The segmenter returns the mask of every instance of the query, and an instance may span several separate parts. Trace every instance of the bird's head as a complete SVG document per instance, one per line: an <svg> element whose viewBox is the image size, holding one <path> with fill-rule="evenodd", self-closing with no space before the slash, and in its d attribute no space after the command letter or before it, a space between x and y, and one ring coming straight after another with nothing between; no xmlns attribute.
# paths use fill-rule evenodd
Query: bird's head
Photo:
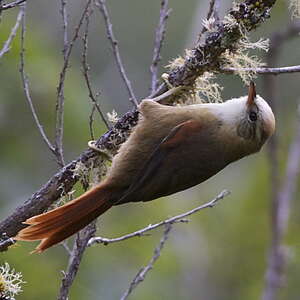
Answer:
<svg viewBox="0 0 300 300"><path fill-rule="evenodd" d="M253 82L251 82L249 88L248 95L243 97L226 101L223 105L222 109L220 109L220 116L224 123L242 139L249 143L254 144L259 148L263 145L268 138L274 133L275 127L275 119L272 110L268 104L263 98L256 94L255 86Z"/></svg>

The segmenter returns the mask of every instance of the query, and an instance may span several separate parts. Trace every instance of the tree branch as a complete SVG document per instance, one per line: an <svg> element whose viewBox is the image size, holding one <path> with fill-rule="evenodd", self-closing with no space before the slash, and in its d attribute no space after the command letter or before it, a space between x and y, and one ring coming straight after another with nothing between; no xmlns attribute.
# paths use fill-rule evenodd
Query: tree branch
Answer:
<svg viewBox="0 0 300 300"><path fill-rule="evenodd" d="M108 38L111 44L113 52L116 62L118 69L127 89L130 98L129 99L132 103L135 108L139 105L137 101L131 85L131 83L126 74L120 54L119 49L118 42L115 37L112 28L112 26L106 5L106 0L100 0L95 2L95 4L99 9L104 19L106 27L107 35Z"/></svg>
<svg viewBox="0 0 300 300"><path fill-rule="evenodd" d="M148 232L153 230L159 227L164 226L168 224L187 222L186 217L196 213L206 208L211 208L215 206L218 202L219 201L224 198L230 194L230 192L226 190L224 190L216 197L212 200L207 203L197 207L191 210L181 214L162 221L158 223L151 225L151 224L148 226L144 228L134 232L123 236L111 239L100 237L95 237L90 239L88 243L88 247L95 243L100 243L106 245L113 243L119 242L135 237L139 237L143 236Z"/></svg>
<svg viewBox="0 0 300 300"><path fill-rule="evenodd" d="M33 104L29 88L29 82L27 76L25 72L25 41L26 25L25 14L26 4L23 4L21 8L20 7L20 12L22 12L21 18L21 41L20 62L20 68L19 70L21 75L22 83L26 99L28 103L35 122L43 140L48 147L51 152L55 154L55 149L54 147L48 138L40 122Z"/></svg>
<svg viewBox="0 0 300 300"><path fill-rule="evenodd" d="M132 281L129 287L119 300L126 300L128 297L132 292L140 283L144 281L147 274L153 267L156 261L157 261L161 254L161 252L169 236L169 234L172 228L172 224L170 223L165 225L165 229L162 237L157 247L155 248L154 253L148 264L145 267L141 268Z"/></svg>
<svg viewBox="0 0 300 300"><path fill-rule="evenodd" d="M3 55L9 51L11 47L11 43L12 43L16 35L16 34L21 22L24 15L24 11L23 11L22 7L21 7L17 16L16 22L14 26L11 30L10 34L8 38L4 44L2 49L0 51L0 57L1 59Z"/></svg>
<svg viewBox="0 0 300 300"><path fill-rule="evenodd" d="M213 13L214 15L215 20L219 21L218 14L218 13L216 9L215 8L216 0L210 0L209 3L209 8L207 13L206 20L208 20L212 17ZM202 29L198 36L198 42L200 42L202 36L207 30L208 29L204 26L202 26ZM218 3L217 5L219 5Z"/></svg>
<svg viewBox="0 0 300 300"><path fill-rule="evenodd" d="M82 258L84 252L87 246L87 244L91 237L95 234L96 230L96 220L90 224L79 232L76 237L71 255L69 259L69 264L66 272L63 277L58 298L58 300L67 300L70 288L74 280L79 268Z"/></svg>
<svg viewBox="0 0 300 300"><path fill-rule="evenodd" d="M25 0L16 0L18 1L11 2L7 4L2 5L0 2L0 12L4 10L10 9L20 5L25 2L27 1Z"/></svg>
<svg viewBox="0 0 300 300"><path fill-rule="evenodd" d="M274 300L278 298L278 291L282 286L286 263L286 255L284 247L282 243L287 230L288 221L290 209L290 203L294 195L296 188L297 180L300 170L300 104L298 110L298 125L296 131L296 135L290 147L285 177L282 186L278 192L276 202L277 206L276 215L276 222L273 223L274 229L272 243L269 256L268 268L266 274L266 285L263 296L263 300Z"/></svg>
<svg viewBox="0 0 300 300"><path fill-rule="evenodd" d="M244 31L248 32L256 28L270 16L270 10L277 0L272 0L264 1L262 6L257 7L255 4L257 2L252 0L247 0L239 4L235 7L231 9L228 15L229 19L227 18L217 25L218 27L218 31L210 32L206 32L205 41L196 45L185 58L185 62L180 66L173 69L170 73L168 78L170 85L177 86L183 85L188 86L192 85L197 77L201 75L206 71L218 71L218 65L221 64L220 58L223 53L227 50L234 52L236 51L237 43L244 35Z"/></svg>
<svg viewBox="0 0 300 300"><path fill-rule="evenodd" d="M89 93L89 98L90 98L93 105L92 114L91 112L90 119L90 127L91 135L93 135L92 125L93 121L93 115L95 108L96 108L103 122L107 128L108 130L110 127L103 113L93 92L90 80L90 75L89 73L90 67L88 63L87 57L88 49L88 41L89 23L89 19L92 12L88 12L86 15L86 25L83 38L83 48L82 59L83 73L85 80Z"/></svg>
<svg viewBox="0 0 300 300"><path fill-rule="evenodd" d="M265 279L265 285L262 296L262 299L267 300L276 300L279 296L279 290L283 283L283 278L285 273L286 259L286 254L282 244L286 230L290 199L293 195L289 195L288 199L282 196L283 191L285 190L287 175L283 184L280 184L280 177L278 155L279 139L278 134L275 133L268 144L270 164L271 198L271 243L269 251ZM300 29L300 22L291 23L288 28L281 32L277 32L271 36L270 43L270 48L266 58L268 65L276 65L278 57L282 44L291 38L295 37L298 33ZM277 85L274 77L266 76L264 78L264 85L267 98L271 100L271 105L275 115L277 111L277 98L278 98L276 90ZM288 158L288 162L286 172L288 175L289 164L291 157L291 149ZM297 136L293 143L295 143L298 138ZM289 179L292 185L293 179ZM293 163L297 164L297 160ZM288 195L285 191L284 195ZM281 216L284 215L284 220Z"/></svg>
<svg viewBox="0 0 300 300"><path fill-rule="evenodd" d="M154 93L156 91L158 83L157 75L158 69L158 65L161 59L161 56L160 56L166 31L166 23L172 9L168 9L168 0L162 0L161 3L160 13L158 27L157 25L155 36L154 48L153 53L152 63L150 67L151 75L151 93Z"/></svg>
<svg viewBox="0 0 300 300"><path fill-rule="evenodd" d="M61 71L58 85L57 90L56 113L55 139L55 151L61 166L61 167L65 165L64 161L63 150L63 134L64 112L64 85L67 69L69 66L69 62L75 41L78 39L80 30L85 18L91 4L92 0L88 0L86 4L77 26L75 29L73 36L67 46L66 42L67 36L66 30L66 26L67 22L65 12L64 14L65 8L65 4L64 0L62 0L62 12L64 32L64 48L63 52L64 60L63 66Z"/></svg>
<svg viewBox="0 0 300 300"><path fill-rule="evenodd" d="M234 73L240 71L245 71L254 72L258 74L262 74L275 75L293 73L300 72L300 65L295 65L297 66L279 67L273 68L269 67L255 68L256 69L250 68L237 69L233 68L222 68L221 71L225 73Z"/></svg>

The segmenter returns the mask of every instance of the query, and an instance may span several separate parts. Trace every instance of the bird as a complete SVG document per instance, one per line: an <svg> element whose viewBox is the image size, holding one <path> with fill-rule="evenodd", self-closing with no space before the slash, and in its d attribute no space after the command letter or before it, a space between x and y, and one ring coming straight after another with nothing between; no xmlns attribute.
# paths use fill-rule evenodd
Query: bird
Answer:
<svg viewBox="0 0 300 300"><path fill-rule="evenodd" d="M178 106L167 106L148 99L142 100L139 106L139 120L126 142L122 144L118 152L113 159L110 169L105 179L97 185L77 198L59 207L44 213L32 217L23 222L28 226L18 232L14 240L32 241L41 240L34 252L41 252L73 235L88 224L113 206L130 202L149 201L184 190L203 182L216 174L230 164L248 155L258 152L275 131L275 118L271 108L263 98L256 94L255 84L251 82L249 86L248 95L231 99L221 103L206 103Z"/></svg>

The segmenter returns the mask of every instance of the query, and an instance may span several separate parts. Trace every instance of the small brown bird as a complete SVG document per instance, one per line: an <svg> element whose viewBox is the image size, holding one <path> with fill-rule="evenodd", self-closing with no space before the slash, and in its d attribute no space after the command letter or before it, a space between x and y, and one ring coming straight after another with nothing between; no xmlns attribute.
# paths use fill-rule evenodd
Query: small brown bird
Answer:
<svg viewBox="0 0 300 300"><path fill-rule="evenodd" d="M60 207L45 213L27 219L25 223L31 225L20 231L14 239L27 241L42 240L35 251L40 252L60 242L77 232L114 205L130 202L148 201L178 192L198 184L206 180L217 173L229 164L246 156L259 151L268 138L273 134L275 127L275 120L271 108L260 96L256 96L255 87L251 82L248 96L229 100L223 103L196 104L187 106L175 107L162 105L150 100L143 100L139 106L140 116L139 122L128 139L121 147L118 153L113 159L112 166L105 180L76 199Z"/></svg>

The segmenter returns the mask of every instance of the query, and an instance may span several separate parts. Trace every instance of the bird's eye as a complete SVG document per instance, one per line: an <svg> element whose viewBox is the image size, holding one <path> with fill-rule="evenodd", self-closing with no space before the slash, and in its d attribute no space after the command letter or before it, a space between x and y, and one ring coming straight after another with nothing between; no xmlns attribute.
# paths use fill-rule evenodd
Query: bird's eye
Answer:
<svg viewBox="0 0 300 300"><path fill-rule="evenodd" d="M253 111L252 110L249 114L249 119L251 122L255 122L256 121L258 117L257 118L257 113Z"/></svg>

